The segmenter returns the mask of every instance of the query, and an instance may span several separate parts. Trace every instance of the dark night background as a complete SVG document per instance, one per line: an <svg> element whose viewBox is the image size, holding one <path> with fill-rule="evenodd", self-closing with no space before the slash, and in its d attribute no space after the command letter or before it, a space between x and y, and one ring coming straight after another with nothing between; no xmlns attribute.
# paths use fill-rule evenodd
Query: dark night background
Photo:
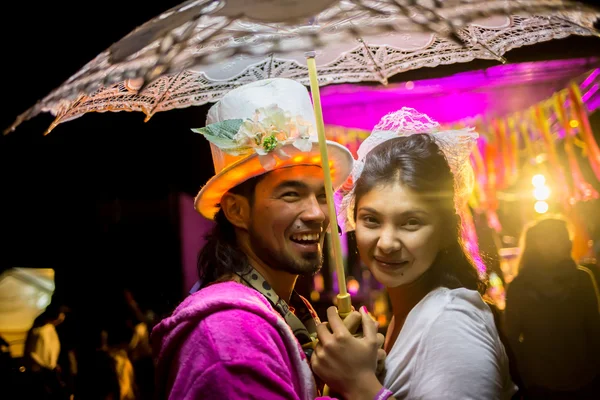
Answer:
<svg viewBox="0 0 600 400"><path fill-rule="evenodd" d="M88 304L93 300L108 301L114 289L125 286L132 290L143 307L150 307L161 313L170 311L183 297L176 197L181 191L193 195L214 172L207 142L189 129L203 125L208 106L158 113L146 124L142 113L118 113L90 114L60 125L48 137L42 134L54 118L49 114L44 114L24 124L7 136L0 137L0 224L1 230L0 267L48 267L56 269L57 296L73 306ZM3 39L1 129L11 124L15 117L64 81L91 59L139 25L180 2L171 0L159 2L122 1L88 3L71 1L28 3L23 1L13 5L13 11L4 13L0 27ZM510 62L599 55L599 39L575 37L514 50L505 55ZM491 60L408 72L393 79L400 81L428 78L495 65Z"/></svg>

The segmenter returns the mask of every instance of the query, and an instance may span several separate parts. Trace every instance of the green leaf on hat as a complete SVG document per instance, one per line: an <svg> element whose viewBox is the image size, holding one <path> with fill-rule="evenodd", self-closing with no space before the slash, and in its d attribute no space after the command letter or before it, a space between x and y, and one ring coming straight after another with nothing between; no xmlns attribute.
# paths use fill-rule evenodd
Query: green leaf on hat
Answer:
<svg viewBox="0 0 600 400"><path fill-rule="evenodd" d="M247 146L242 146L233 139L239 130L243 122L243 119L232 119L210 124L202 128L191 129L193 132L202 134L204 137L223 151L231 155L239 155L251 151L251 148Z"/></svg>

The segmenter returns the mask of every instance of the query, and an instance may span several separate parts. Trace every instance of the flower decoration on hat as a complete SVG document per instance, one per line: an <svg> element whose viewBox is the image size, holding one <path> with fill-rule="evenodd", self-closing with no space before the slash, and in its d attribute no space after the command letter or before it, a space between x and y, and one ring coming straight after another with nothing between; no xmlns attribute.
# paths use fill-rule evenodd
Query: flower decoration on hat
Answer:
<svg viewBox="0 0 600 400"><path fill-rule="evenodd" d="M274 155L282 159L286 159L290 156L283 150L283 146L291 144L300 151L307 152L311 150L312 144L310 139L313 127L311 123L305 120L300 116L293 116L275 104L266 107L257 109L252 119L232 119L210 124L205 127L191 130L202 135L224 152L233 156L246 156L255 153L259 156L260 163L267 170L271 169L277 164Z"/></svg>

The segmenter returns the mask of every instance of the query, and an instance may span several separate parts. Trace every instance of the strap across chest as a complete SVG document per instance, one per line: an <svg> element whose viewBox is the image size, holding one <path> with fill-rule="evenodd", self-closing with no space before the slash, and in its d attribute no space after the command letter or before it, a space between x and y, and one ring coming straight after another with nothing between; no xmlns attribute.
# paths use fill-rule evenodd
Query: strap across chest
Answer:
<svg viewBox="0 0 600 400"><path fill-rule="evenodd" d="M310 358L316 338L316 326L318 321L318 317L310 305L299 295L294 291L292 294L290 303L293 305L293 311L286 301L278 296L270 285L259 272L252 268L250 272L239 275L248 285L259 292L270 302L273 307L284 319L303 348L308 358Z"/></svg>

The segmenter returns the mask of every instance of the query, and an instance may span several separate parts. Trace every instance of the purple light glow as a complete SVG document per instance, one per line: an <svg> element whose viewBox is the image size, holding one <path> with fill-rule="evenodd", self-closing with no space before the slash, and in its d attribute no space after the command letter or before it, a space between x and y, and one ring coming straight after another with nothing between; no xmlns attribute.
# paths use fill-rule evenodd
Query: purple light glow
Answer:
<svg viewBox="0 0 600 400"><path fill-rule="evenodd" d="M596 109L600 108L600 96L598 96L593 99L586 104L588 111L596 110Z"/></svg>
<svg viewBox="0 0 600 400"><path fill-rule="evenodd" d="M430 116L442 124L450 123L479 115L493 116L502 116L526 109L536 103L551 97L555 92L566 87L571 80L581 76L600 63L599 58L585 58L581 59L557 60L495 66L484 70L461 73L442 78L417 81L413 81L414 86L401 83L386 86L339 85L323 87L321 94L325 124L369 130L387 113L397 110L404 106L412 107Z"/></svg>
<svg viewBox="0 0 600 400"><path fill-rule="evenodd" d="M594 80L600 73L600 69L596 69L582 82L581 87L582 89L585 88L591 84Z"/></svg>
<svg viewBox="0 0 600 400"><path fill-rule="evenodd" d="M581 98L583 102L587 102L590 97L600 88L599 84L596 84L592 86L589 91L582 95Z"/></svg>

